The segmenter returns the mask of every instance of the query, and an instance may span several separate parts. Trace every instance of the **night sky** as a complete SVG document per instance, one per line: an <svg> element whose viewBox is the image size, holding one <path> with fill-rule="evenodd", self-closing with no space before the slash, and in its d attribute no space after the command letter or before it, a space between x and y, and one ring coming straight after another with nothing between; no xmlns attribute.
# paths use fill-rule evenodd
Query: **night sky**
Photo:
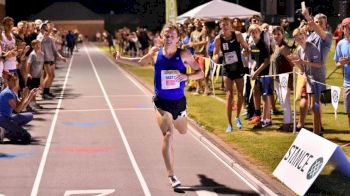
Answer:
<svg viewBox="0 0 350 196"><path fill-rule="evenodd" d="M156 24L161 25L165 22L165 0L58 0L61 2L79 2L85 6L98 14L109 14L112 12L115 14L137 14L143 21L147 21L147 24L154 25ZM37 0L33 1L27 0L26 1L20 0L6 0L6 9L7 15L13 17L16 21L28 19L31 15L39 12L48 6L55 2L59 2L57 0ZM334 15L332 4L332 0L305 0L307 4L316 12L322 12L329 16ZM211 0L177 0L178 6L178 13L179 15L197 6L210 1ZM256 11L260 11L260 0L239 0L239 4L245 7L252 9ZM295 0L296 9L302 0ZM225 1L236 3L238 0L227 0Z"/></svg>
<svg viewBox="0 0 350 196"><path fill-rule="evenodd" d="M157 13L162 13L164 16L164 5L165 0L60 0L60 2L79 2L95 12L99 14L108 14L112 11L116 14L120 14L127 13L145 15L155 15L155 17L159 17ZM20 0L6 0L6 9L7 15L13 17L16 21L26 19L32 14L36 14L37 13L54 2L57 2L57 0L44 0L26 1ZM209 1L210 0L178 0L178 11L179 15L197 6ZM260 3L249 4L249 1L240 0L240 4L255 10L259 11L260 7ZM236 0L226 0L230 2L236 3ZM260 2L259 0L255 0L256 2ZM21 4L21 6L17 5Z"/></svg>

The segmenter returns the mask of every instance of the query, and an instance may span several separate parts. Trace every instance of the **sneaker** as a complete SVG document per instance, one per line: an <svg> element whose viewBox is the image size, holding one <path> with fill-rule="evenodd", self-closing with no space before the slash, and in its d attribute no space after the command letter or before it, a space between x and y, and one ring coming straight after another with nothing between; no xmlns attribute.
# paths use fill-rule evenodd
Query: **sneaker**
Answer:
<svg viewBox="0 0 350 196"><path fill-rule="evenodd" d="M226 133L231 133L232 131L232 126L229 124L226 129Z"/></svg>
<svg viewBox="0 0 350 196"><path fill-rule="evenodd" d="M4 140L5 136L5 134L6 130L4 128L0 127L0 143L2 144Z"/></svg>
<svg viewBox="0 0 350 196"><path fill-rule="evenodd" d="M283 113L284 112L277 110L279 109L273 109L272 112L273 115L282 115Z"/></svg>
<svg viewBox="0 0 350 196"><path fill-rule="evenodd" d="M47 94L53 98L55 98L55 95L50 92Z"/></svg>
<svg viewBox="0 0 350 196"><path fill-rule="evenodd" d="M241 122L240 118L236 118L236 124L239 129L242 129L243 126Z"/></svg>
<svg viewBox="0 0 350 196"><path fill-rule="evenodd" d="M50 95L46 94L45 94L41 97L45 100L49 100L53 99Z"/></svg>
<svg viewBox="0 0 350 196"><path fill-rule="evenodd" d="M181 185L181 183L174 174L173 176L169 176L169 181L172 187L175 188Z"/></svg>
<svg viewBox="0 0 350 196"><path fill-rule="evenodd" d="M263 122L260 122L256 124L253 126L253 129L259 129L263 128Z"/></svg>
<svg viewBox="0 0 350 196"><path fill-rule="evenodd" d="M272 126L272 121L267 122L263 121L262 124L262 128L269 127L267 126Z"/></svg>
<svg viewBox="0 0 350 196"><path fill-rule="evenodd" d="M261 119L261 117L259 116L253 116L249 122L248 123L248 124L255 125L259 123L260 123Z"/></svg>
<svg viewBox="0 0 350 196"><path fill-rule="evenodd" d="M43 106L40 105L36 103L33 105L35 109L44 109Z"/></svg>
<svg viewBox="0 0 350 196"><path fill-rule="evenodd" d="M38 111L33 107L29 105L28 105L26 109L27 112L36 113L38 113Z"/></svg>

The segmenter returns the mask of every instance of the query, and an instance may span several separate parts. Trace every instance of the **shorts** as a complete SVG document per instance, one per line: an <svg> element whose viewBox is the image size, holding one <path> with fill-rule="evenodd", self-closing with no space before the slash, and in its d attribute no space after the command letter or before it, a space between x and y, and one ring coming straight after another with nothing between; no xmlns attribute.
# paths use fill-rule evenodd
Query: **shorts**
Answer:
<svg viewBox="0 0 350 196"><path fill-rule="evenodd" d="M40 78L35 78L29 79L28 77L27 83L27 87L30 89L38 88L40 85Z"/></svg>
<svg viewBox="0 0 350 196"><path fill-rule="evenodd" d="M168 112L172 114L173 120L176 120L179 116L183 117L187 117L186 110L187 107L186 98L184 97L178 100L168 100L160 99L159 97L155 96L153 97L153 101L155 105L155 107Z"/></svg>
<svg viewBox="0 0 350 196"><path fill-rule="evenodd" d="M56 63L53 61L44 61L44 64L54 65Z"/></svg>
<svg viewBox="0 0 350 196"><path fill-rule="evenodd" d="M308 94L314 94L315 96L315 100L319 100L320 98L321 93L324 88L324 85L313 81L308 79L306 85L306 90Z"/></svg>
<svg viewBox="0 0 350 196"><path fill-rule="evenodd" d="M232 80L243 78L244 74L244 70L237 64L227 64L229 65L224 65L223 68L223 76L225 76Z"/></svg>
<svg viewBox="0 0 350 196"><path fill-rule="evenodd" d="M303 98L307 97L306 83L306 81L305 79L302 87L301 90L301 97Z"/></svg>
<svg viewBox="0 0 350 196"><path fill-rule="evenodd" d="M197 54L199 55L195 55L195 60L199 65L200 69L203 71L205 71L205 59L203 55Z"/></svg>
<svg viewBox="0 0 350 196"><path fill-rule="evenodd" d="M344 109L345 113L350 114L350 87L344 87Z"/></svg>
<svg viewBox="0 0 350 196"><path fill-rule="evenodd" d="M262 95L264 96L269 95L273 95L273 86L272 88L273 82L273 78L271 77L260 77L259 81L258 79L257 81L260 87Z"/></svg>

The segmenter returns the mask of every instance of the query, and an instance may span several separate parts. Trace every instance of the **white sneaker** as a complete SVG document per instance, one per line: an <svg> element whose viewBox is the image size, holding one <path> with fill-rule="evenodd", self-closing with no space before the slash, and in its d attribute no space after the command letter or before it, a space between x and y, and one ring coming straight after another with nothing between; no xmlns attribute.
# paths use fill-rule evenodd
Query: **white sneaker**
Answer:
<svg viewBox="0 0 350 196"><path fill-rule="evenodd" d="M232 131L233 130L231 125L229 123L226 129L226 133L231 133Z"/></svg>
<svg viewBox="0 0 350 196"><path fill-rule="evenodd" d="M0 143L2 144L5 137L5 134L6 130L4 128L0 127Z"/></svg>
<svg viewBox="0 0 350 196"><path fill-rule="evenodd" d="M173 176L169 176L169 181L172 187L175 188L181 185L181 183L174 174Z"/></svg>

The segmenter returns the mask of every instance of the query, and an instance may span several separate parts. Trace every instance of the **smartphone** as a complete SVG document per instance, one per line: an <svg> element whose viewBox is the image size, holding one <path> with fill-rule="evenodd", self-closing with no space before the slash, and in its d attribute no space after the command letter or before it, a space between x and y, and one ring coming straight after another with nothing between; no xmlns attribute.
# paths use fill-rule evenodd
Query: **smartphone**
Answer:
<svg viewBox="0 0 350 196"><path fill-rule="evenodd" d="M302 1L301 4L301 8L302 10L306 10L305 1Z"/></svg>

